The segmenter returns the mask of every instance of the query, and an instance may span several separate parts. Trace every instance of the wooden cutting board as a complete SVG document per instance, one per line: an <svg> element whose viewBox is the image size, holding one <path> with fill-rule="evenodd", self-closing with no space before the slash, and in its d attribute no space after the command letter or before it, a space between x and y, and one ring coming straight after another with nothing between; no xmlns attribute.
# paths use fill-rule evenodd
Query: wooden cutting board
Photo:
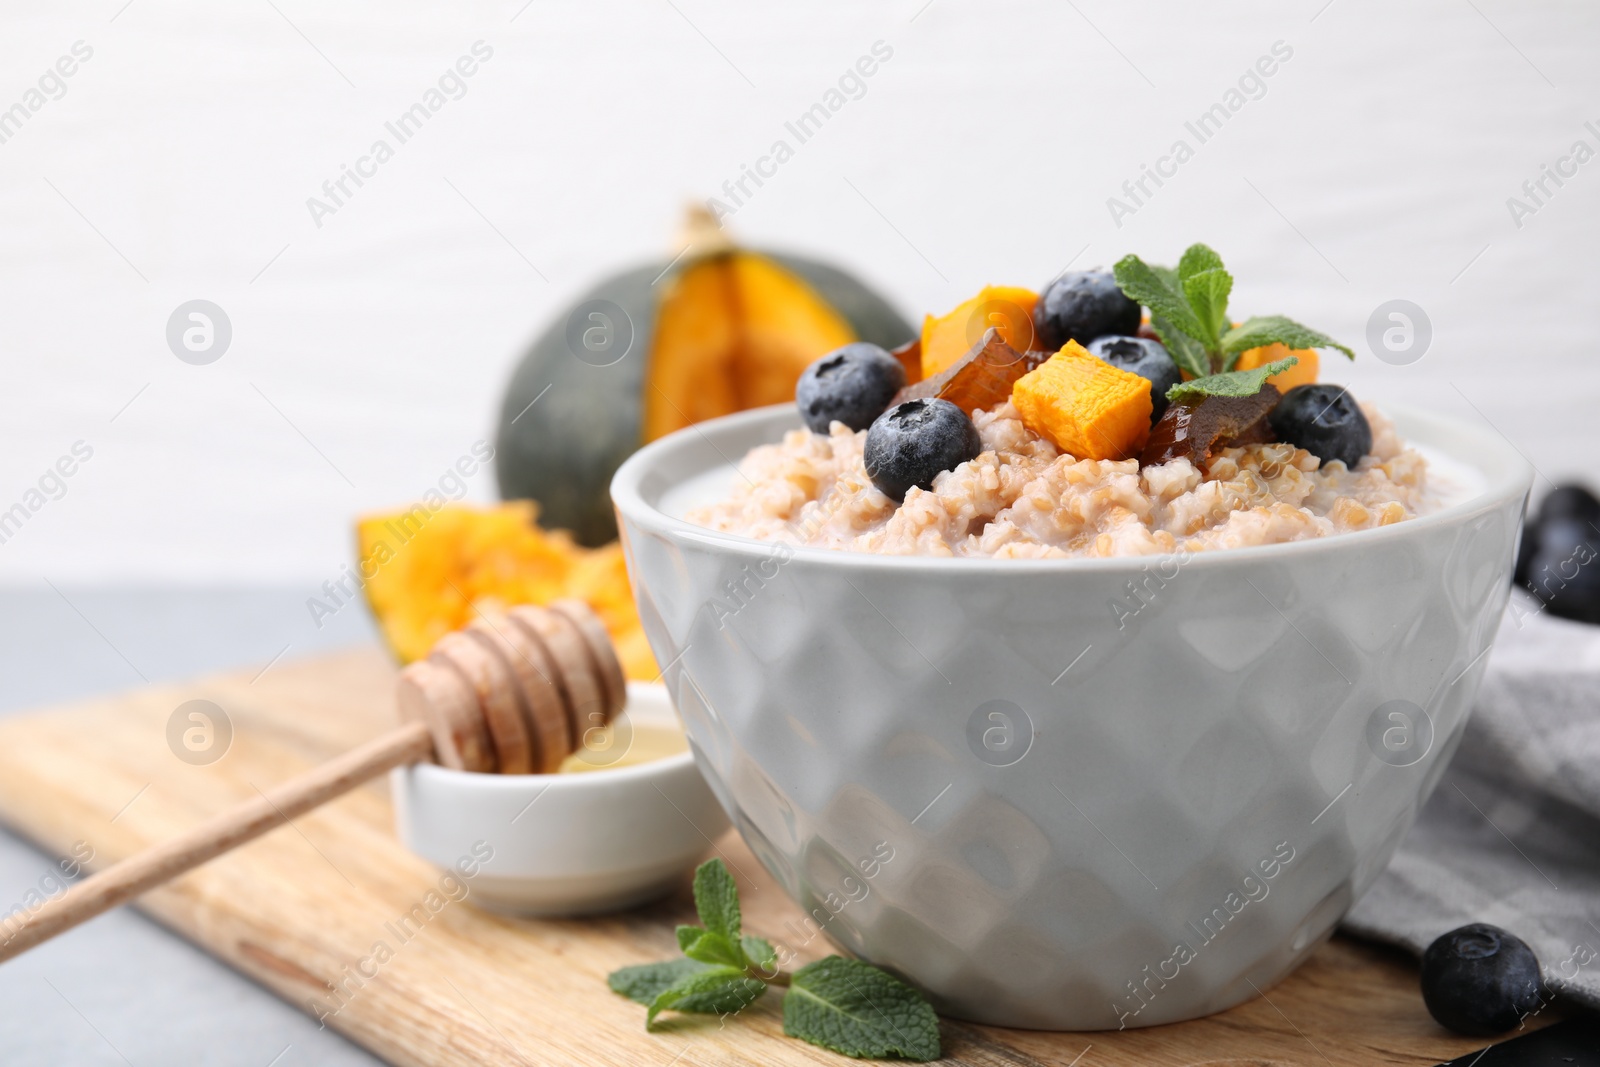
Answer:
<svg viewBox="0 0 1600 1067"><path fill-rule="evenodd" d="M778 996L773 993L724 1027L713 1017L675 1017L662 1032L645 1033L643 1008L608 992L604 978L616 967L675 956L674 923L694 920L687 884L670 900L606 918L565 921L515 921L452 902L368 978L349 977L377 940L396 945L386 926L435 888L439 874L396 842L386 785L380 782L313 813L142 898L142 910L302 1008L328 999L336 982L351 990L347 1005L326 1022L392 1064L446 1067L491 1064L843 1064L845 1059L782 1036ZM0 819L47 849L65 856L78 841L92 845L97 867L184 830L235 801L382 732L392 721L393 665L382 651L370 649L159 687L0 722ZM1293 976L1254 1001L1209 1019L1152 1029L1075 1035L1005 1030L947 1020L942 1031L947 1062L980 1065L1076 1064L1080 1067L1178 1067L1191 1064L1426 1067L1481 1045L1446 1034L1423 1010L1413 964L1387 951L1335 938ZM207 767L175 759L165 740L168 718L180 703L199 697L224 707L235 730L227 755ZM748 930L781 942L786 920L800 915L734 834L715 846L738 874Z"/></svg>

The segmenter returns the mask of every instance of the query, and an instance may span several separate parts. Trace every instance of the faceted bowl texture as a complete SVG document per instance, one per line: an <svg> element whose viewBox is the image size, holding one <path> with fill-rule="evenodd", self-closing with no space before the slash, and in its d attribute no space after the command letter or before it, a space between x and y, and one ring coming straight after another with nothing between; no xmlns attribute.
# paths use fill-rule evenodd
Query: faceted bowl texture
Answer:
<svg viewBox="0 0 1600 1067"><path fill-rule="evenodd" d="M1458 744L1504 603L1531 472L1521 456L1493 431L1423 412L1389 410L1403 436L1476 469L1486 486L1452 508L1386 528L1314 541L1177 557L1050 561L903 558L779 546L702 529L676 517L728 485L727 464L799 423L789 405L706 422L646 446L622 467L611 486L643 623L703 774L750 847L809 918L763 934L796 949L820 936L917 984L946 1014L1002 1026L1078 1030L1154 1025L1217 1012L1265 990L1306 958L1383 868Z"/></svg>

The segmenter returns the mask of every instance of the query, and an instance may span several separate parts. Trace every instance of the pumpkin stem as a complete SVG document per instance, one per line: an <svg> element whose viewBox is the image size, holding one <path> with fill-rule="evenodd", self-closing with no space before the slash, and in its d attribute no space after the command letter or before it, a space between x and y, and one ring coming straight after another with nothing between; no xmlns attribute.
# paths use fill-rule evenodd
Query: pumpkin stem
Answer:
<svg viewBox="0 0 1600 1067"><path fill-rule="evenodd" d="M679 248L686 247L693 258L730 252L734 247L732 240L719 222L704 204L696 202L689 204L679 236Z"/></svg>

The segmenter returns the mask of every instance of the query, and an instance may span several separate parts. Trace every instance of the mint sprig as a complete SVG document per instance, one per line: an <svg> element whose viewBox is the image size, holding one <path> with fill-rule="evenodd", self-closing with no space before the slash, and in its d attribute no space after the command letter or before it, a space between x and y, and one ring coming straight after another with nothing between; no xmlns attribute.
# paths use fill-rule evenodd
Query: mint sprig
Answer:
<svg viewBox="0 0 1600 1067"><path fill-rule="evenodd" d="M1281 342L1291 349L1334 348L1354 359L1354 350L1283 316L1257 316L1234 328L1227 313L1233 282L1218 253L1201 243L1186 249L1176 270L1153 266L1130 254L1114 265L1114 277L1125 294L1150 309L1152 326L1179 367L1195 380L1183 384L1191 387L1233 369L1243 351ZM1236 393L1196 394L1192 388L1191 395L1241 395Z"/></svg>
<svg viewBox="0 0 1600 1067"><path fill-rule="evenodd" d="M789 974L780 969L777 950L765 939L743 934L737 886L721 859L712 859L697 868L694 884L696 906L703 926L681 925L675 935L686 958L622 968L607 977L610 989L648 1007L647 1030L662 1011L731 1015L752 1004L770 985L788 986L783 1006L784 1034L855 1058L933 1060L941 1053L937 1017L922 995L911 986L862 961L832 955Z"/></svg>

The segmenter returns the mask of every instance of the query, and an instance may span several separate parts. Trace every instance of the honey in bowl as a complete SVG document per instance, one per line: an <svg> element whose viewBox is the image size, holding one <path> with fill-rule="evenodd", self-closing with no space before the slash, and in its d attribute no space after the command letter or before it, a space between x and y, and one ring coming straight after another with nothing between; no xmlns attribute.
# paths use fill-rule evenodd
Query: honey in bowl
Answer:
<svg viewBox="0 0 1600 1067"><path fill-rule="evenodd" d="M625 718L586 731L581 749L564 758L557 773L579 773L635 766L687 752L687 740L683 732L675 726L651 723L634 724Z"/></svg>

